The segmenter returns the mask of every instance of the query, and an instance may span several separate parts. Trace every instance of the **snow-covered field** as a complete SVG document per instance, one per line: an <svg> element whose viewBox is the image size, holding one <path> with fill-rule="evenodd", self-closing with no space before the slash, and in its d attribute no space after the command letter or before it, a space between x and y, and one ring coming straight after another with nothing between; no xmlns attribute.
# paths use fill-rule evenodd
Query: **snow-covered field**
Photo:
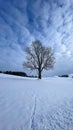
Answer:
<svg viewBox="0 0 73 130"><path fill-rule="evenodd" d="M58 78L60 77L46 78L41 80L35 79L18 77L14 76L9 76L1 74L0 75L0 130L73 130L73 78Z"/></svg>

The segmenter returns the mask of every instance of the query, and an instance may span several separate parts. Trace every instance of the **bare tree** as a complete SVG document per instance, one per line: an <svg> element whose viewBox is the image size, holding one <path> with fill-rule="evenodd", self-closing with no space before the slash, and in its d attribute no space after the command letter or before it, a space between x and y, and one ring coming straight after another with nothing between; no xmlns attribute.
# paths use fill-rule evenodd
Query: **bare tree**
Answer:
<svg viewBox="0 0 73 130"><path fill-rule="evenodd" d="M43 45L42 44L40 41L35 41L29 46L31 47L26 47L25 51L26 53L26 60L23 64L24 67L29 68L32 70L37 70L38 74L38 78L41 79L41 74L44 69L46 70L51 69L53 68L55 61L54 63L55 60L54 55L52 51L51 47L46 47Z"/></svg>

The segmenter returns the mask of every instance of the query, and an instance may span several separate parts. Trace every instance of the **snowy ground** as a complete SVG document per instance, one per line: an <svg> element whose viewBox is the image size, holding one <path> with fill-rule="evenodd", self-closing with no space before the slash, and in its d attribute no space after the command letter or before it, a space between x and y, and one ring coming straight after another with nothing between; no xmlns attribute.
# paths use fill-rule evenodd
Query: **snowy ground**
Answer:
<svg viewBox="0 0 73 130"><path fill-rule="evenodd" d="M0 130L73 130L73 78L60 78L56 77L43 79L42 80L26 78L22 78L14 76L9 76L1 74L0 75Z"/></svg>

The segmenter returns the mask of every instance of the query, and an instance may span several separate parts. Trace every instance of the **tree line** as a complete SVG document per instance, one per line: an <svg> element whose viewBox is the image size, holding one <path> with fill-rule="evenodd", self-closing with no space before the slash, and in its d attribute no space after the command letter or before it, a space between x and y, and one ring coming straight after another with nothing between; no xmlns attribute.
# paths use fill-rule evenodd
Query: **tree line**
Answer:
<svg viewBox="0 0 73 130"><path fill-rule="evenodd" d="M11 71L0 71L0 73L12 75L19 76L28 77L26 73L25 72L21 72Z"/></svg>

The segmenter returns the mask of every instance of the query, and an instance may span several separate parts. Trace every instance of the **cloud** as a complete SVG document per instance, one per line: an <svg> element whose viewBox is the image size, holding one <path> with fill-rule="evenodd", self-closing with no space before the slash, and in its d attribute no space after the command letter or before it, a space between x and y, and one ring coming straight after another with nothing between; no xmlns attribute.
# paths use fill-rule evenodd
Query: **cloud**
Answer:
<svg viewBox="0 0 73 130"><path fill-rule="evenodd" d="M16 0L0 0L0 69L12 69L23 70L22 64L24 60L25 55L24 52L24 47L31 44L35 39L39 39L44 45L51 46L55 54L56 59L56 63L53 71L50 71L50 74L55 75L53 74L72 73L73 71L72 67L73 63L73 17L73 1L71 0L35 0L37 1L31 0L20 0L22 1Z"/></svg>

